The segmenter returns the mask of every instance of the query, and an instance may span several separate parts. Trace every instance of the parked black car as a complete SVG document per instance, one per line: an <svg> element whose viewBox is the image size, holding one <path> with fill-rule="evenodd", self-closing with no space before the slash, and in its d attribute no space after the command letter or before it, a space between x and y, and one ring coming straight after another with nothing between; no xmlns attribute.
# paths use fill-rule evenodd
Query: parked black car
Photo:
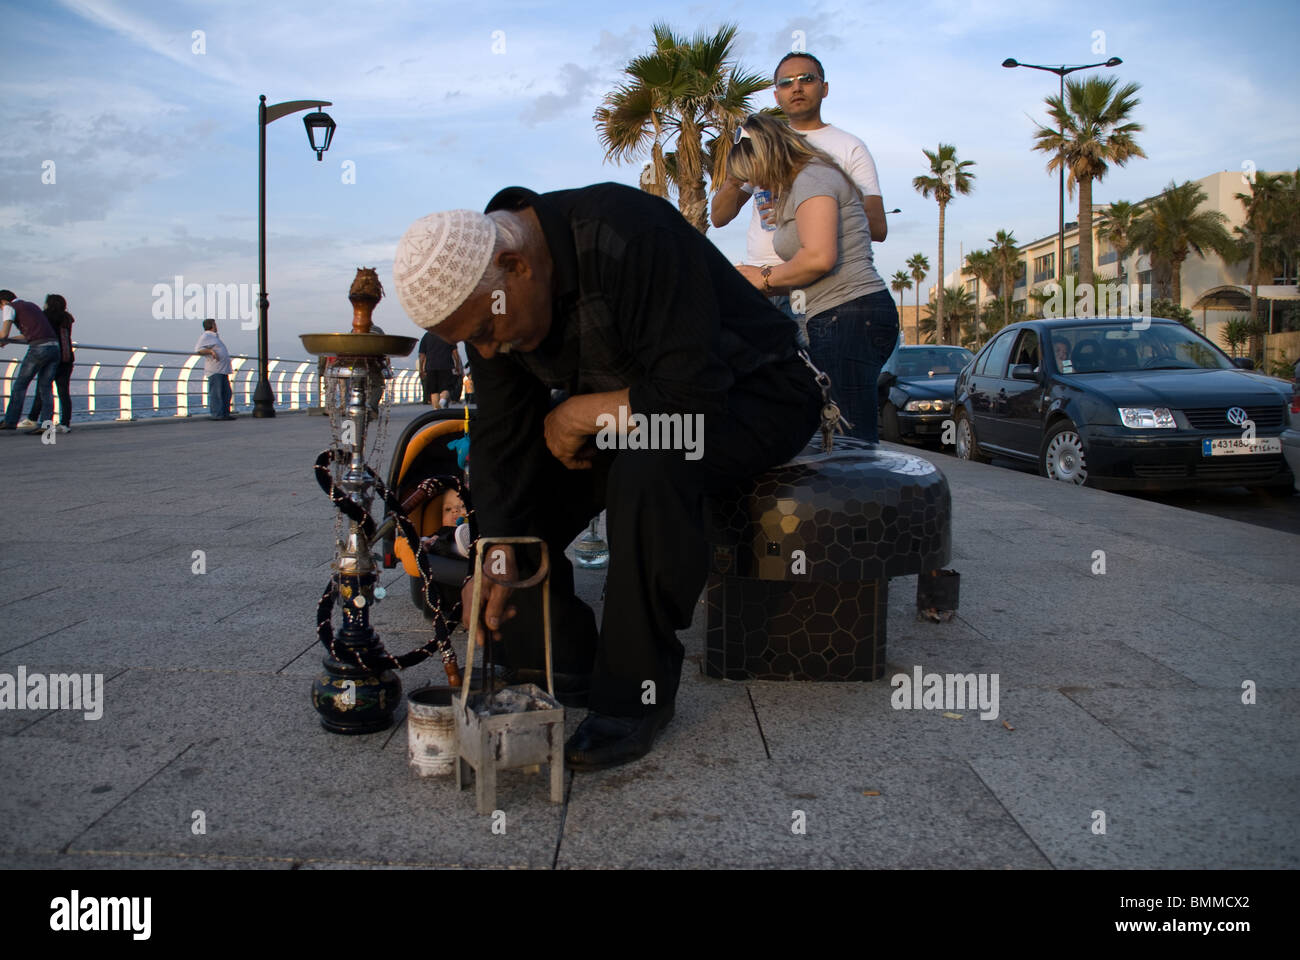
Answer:
<svg viewBox="0 0 1300 960"><path fill-rule="evenodd" d="M986 462L991 454L1036 462L1042 475L1067 482L1116 489L1160 489L1244 485L1284 495L1290 494L1294 478L1282 455L1280 436L1286 426L1290 384L1241 368L1202 335L1172 320L1127 317L1036 320L1011 324L987 344L955 383L957 456Z"/></svg>
<svg viewBox="0 0 1300 960"><path fill-rule="evenodd" d="M878 379L879 432L882 439L894 442L941 438L943 424L952 418L954 387L958 372L973 359L973 354L964 347L943 345L899 346L892 352Z"/></svg>

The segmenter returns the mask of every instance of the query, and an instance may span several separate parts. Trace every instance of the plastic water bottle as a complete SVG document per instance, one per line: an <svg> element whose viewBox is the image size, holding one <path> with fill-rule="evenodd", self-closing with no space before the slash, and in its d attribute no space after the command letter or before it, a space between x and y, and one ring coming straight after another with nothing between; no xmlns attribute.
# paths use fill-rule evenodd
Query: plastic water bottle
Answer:
<svg viewBox="0 0 1300 960"><path fill-rule="evenodd" d="M579 567L590 569L603 568L608 564L609 552L608 544L600 535L597 528L599 517L593 517L589 527L574 546L575 559Z"/></svg>
<svg viewBox="0 0 1300 960"><path fill-rule="evenodd" d="M755 191L753 196L756 206L766 203L771 203L773 199L771 191L763 189ZM775 223L770 222L769 219L773 214L769 211L767 215L760 214L760 220L763 230L771 232L777 229Z"/></svg>

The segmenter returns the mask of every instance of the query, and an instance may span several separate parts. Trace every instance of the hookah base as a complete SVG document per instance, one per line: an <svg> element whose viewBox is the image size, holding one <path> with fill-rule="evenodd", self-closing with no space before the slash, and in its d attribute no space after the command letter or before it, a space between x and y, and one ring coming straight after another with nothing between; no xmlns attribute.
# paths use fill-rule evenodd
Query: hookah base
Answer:
<svg viewBox="0 0 1300 960"><path fill-rule="evenodd" d="M322 726L329 732L346 735L376 733L390 728L394 722L394 714L401 701L401 682L393 671L387 669L378 675L338 661L328 655L322 659L325 670L312 684L312 703L319 714Z"/></svg>

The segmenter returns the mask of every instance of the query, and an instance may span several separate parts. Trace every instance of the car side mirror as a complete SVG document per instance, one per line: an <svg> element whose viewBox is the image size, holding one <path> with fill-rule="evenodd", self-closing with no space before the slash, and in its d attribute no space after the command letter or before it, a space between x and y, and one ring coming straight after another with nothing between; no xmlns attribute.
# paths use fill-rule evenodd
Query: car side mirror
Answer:
<svg viewBox="0 0 1300 960"><path fill-rule="evenodd" d="M1038 379L1037 370L1032 364L1013 364L1010 371L1011 379L1016 380L1036 381Z"/></svg>
<svg viewBox="0 0 1300 960"><path fill-rule="evenodd" d="M1255 370L1255 364L1253 359L1245 357L1235 357L1231 359L1235 367L1246 370Z"/></svg>

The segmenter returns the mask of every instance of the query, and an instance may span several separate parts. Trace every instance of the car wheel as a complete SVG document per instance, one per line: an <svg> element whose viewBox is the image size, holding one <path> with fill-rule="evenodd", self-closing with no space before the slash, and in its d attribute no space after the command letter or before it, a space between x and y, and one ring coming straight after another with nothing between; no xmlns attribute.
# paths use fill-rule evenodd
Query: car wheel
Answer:
<svg viewBox="0 0 1300 960"><path fill-rule="evenodd" d="M891 442L901 442L897 407L887 402L882 409L880 428L881 439Z"/></svg>
<svg viewBox="0 0 1300 960"><path fill-rule="evenodd" d="M1068 421L1060 421L1047 433L1040 450L1040 473L1050 479L1081 486L1086 484L1088 479L1086 448L1074 425Z"/></svg>
<svg viewBox="0 0 1300 960"><path fill-rule="evenodd" d="M958 458L986 464L991 462L991 458L981 453L974 432L973 426L964 411L958 411L956 421L955 453Z"/></svg>

